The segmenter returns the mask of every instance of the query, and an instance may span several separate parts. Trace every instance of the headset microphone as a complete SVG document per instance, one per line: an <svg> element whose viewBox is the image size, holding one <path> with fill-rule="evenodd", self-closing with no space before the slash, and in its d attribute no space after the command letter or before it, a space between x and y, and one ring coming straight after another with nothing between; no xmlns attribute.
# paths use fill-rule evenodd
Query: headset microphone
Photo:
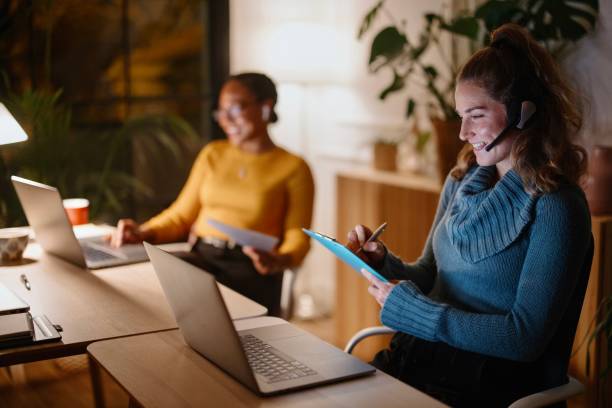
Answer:
<svg viewBox="0 0 612 408"><path fill-rule="evenodd" d="M536 106L533 102L529 101L522 101L520 108L520 115L516 115L516 113L508 115L509 119L509 123L492 142L488 144L485 148L487 152L497 145L510 130L514 128L523 129L526 123L533 115L536 111Z"/></svg>

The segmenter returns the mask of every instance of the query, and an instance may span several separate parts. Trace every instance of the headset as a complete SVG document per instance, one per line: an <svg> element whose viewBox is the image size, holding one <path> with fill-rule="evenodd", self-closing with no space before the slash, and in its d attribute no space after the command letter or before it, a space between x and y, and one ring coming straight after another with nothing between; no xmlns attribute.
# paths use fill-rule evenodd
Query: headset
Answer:
<svg viewBox="0 0 612 408"><path fill-rule="evenodd" d="M510 87L511 101L506 104L507 122L506 126L491 143L484 148L487 152L500 143L510 130L515 128L520 129L524 129L530 118L536 113L537 109L535 100L538 99L541 90L527 90L527 83L535 84L539 81L529 81L527 76L523 75L514 79ZM507 40L503 38L492 42L490 46L500 50L502 44L507 45L512 51L515 47Z"/></svg>
<svg viewBox="0 0 612 408"><path fill-rule="evenodd" d="M525 100L520 102L518 100L511 103L511 107L507 109L507 116L508 118L507 125L492 142L488 144L485 148L487 152L497 145L508 133L512 128L523 129L527 122L535 113L537 109L535 103L529 100Z"/></svg>

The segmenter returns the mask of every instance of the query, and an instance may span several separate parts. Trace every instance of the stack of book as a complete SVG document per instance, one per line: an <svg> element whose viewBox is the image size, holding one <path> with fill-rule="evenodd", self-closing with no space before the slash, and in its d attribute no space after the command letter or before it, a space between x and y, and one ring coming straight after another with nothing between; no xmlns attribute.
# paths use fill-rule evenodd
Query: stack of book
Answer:
<svg viewBox="0 0 612 408"><path fill-rule="evenodd" d="M8 347L32 343L34 339L34 328L31 314L28 312L24 313L17 313L2 315L0 315L0 347Z"/></svg>
<svg viewBox="0 0 612 408"><path fill-rule="evenodd" d="M8 347L18 345L31 343L34 339L35 333L32 316L29 312L30 306L4 285L0 284L0 347Z"/></svg>
<svg viewBox="0 0 612 408"><path fill-rule="evenodd" d="M60 326L53 325L45 315L32 316L29 311L31 307L12 291L0 282L0 348L12 347L56 340L61 339L61 335L58 331L62 330Z"/></svg>

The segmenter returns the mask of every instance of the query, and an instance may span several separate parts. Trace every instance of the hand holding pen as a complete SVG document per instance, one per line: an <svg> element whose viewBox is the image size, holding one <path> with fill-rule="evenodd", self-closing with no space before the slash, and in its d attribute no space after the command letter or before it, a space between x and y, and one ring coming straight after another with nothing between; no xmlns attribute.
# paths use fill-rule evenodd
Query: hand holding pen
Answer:
<svg viewBox="0 0 612 408"><path fill-rule="evenodd" d="M371 266L375 268L380 267L386 255L387 251L384 245L379 241L377 239L382 233L388 224L386 222L381 225L373 232L368 228L360 224L355 226L355 228L348 233L348 242L346 246Z"/></svg>

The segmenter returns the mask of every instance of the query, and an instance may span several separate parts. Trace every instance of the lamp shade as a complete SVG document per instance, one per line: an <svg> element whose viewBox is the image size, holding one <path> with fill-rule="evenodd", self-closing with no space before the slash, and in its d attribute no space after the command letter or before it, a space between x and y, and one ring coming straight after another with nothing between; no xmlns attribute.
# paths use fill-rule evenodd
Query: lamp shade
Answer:
<svg viewBox="0 0 612 408"><path fill-rule="evenodd" d="M0 145L1 145L19 142L27 140L27 135L23 129L4 105L0 102Z"/></svg>

